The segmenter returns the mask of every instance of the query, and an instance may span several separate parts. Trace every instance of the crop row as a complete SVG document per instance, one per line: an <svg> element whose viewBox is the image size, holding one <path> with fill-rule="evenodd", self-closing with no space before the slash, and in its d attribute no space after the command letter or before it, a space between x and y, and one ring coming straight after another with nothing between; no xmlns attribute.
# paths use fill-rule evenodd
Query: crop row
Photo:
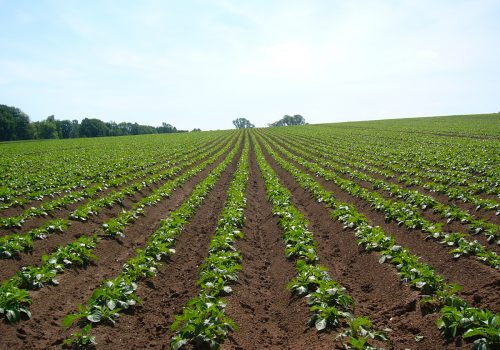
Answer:
<svg viewBox="0 0 500 350"><path fill-rule="evenodd" d="M116 178L111 182L105 181L83 189L72 191L58 198L41 203L38 207L30 207L18 215L9 217L0 217L0 227L6 228L21 227L27 218L39 216L46 216L53 211L86 198L90 199L100 192L110 187L118 187L126 183L142 177L148 176L148 174L155 175L155 177L150 177L150 183L160 180L164 175L170 173L170 168L195 150L201 145L195 145L186 149L186 147L179 147L173 150L169 155L169 161L149 169L138 171L134 169ZM146 181L140 181L119 192L118 198L123 199L125 193L133 192L135 189L140 190L140 187L148 185ZM80 216L77 211L74 216L76 218L85 218L84 214ZM108 202L104 201L103 205L108 205L114 201Z"/></svg>
<svg viewBox="0 0 500 350"><path fill-rule="evenodd" d="M413 205L403 202L388 200L376 192L370 191L352 181L342 178L335 173L317 165L323 162L319 159L310 155L296 147L288 145L289 148L300 154L307 154L305 155L313 161L308 161L288 151L275 142L275 147L288 157L298 162L309 169L314 168L316 174L321 176L326 180L331 181L341 189L353 196L361 199L367 202L375 210L383 213L386 221L394 221L399 225L403 225L409 229L419 229L426 233L428 238L436 239L443 244L457 247L450 251L454 258L458 258L463 255L471 255L476 257L487 264L497 269L500 269L500 259L496 253L487 249L477 241L470 241L466 239L467 235L459 233L447 233L442 231L442 224L426 220ZM491 234L496 233L496 238L498 238L498 229L491 231Z"/></svg>
<svg viewBox="0 0 500 350"><path fill-rule="evenodd" d="M90 333L91 329L102 323L109 323L114 324L122 311L134 306L140 300L136 293L139 281L155 276L162 261L167 261L170 256L175 253L175 243L177 238L182 232L189 220L203 202L206 196L215 185L238 151L239 147L234 147L224 160L199 183L184 202L166 218L160 222L160 228L150 235L144 248L137 250L136 255L124 264L121 273L114 278L102 282L94 291L84 306L80 305L77 312L69 315L63 320L63 325L68 327L77 322L81 329L65 340L65 345L75 347L85 347L95 343L95 339Z"/></svg>
<svg viewBox="0 0 500 350"><path fill-rule="evenodd" d="M473 339L475 349L492 349L500 345L500 332L498 326L500 322L500 315L495 314L489 310L472 307L465 301L456 295L460 287L446 282L444 278L436 273L432 267L426 264L419 262L419 258L411 253L408 249L396 244L395 240L384 232L383 228L371 226L367 218L360 214L354 206L337 201L333 193L326 190L310 175L300 170L280 156L265 143L267 150L279 166L291 174L304 189L311 193L314 198L332 210L332 218L343 223L345 229L353 229L359 245L369 252L378 251L381 255L380 262L394 264L402 281L419 291L422 297L421 302L429 309L440 312L440 317L437 322L437 326L447 338L461 335L464 339ZM321 174L322 170L318 165L311 164L311 168L316 173Z"/></svg>
<svg viewBox="0 0 500 350"><path fill-rule="evenodd" d="M69 218L84 221L91 215L97 215L103 207L110 207L115 203L121 203L126 196L131 196L145 187L162 180L172 178L184 169L188 168L208 155L210 151L199 153L200 149L197 149L197 156L189 158L183 158L183 162L160 173L141 180L118 191L113 191L104 197L88 201L87 203L81 205L70 214ZM23 252L30 251L33 247L33 239L46 239L47 233L56 231L63 232L69 223L69 221L56 219L44 224L38 228L34 229L27 233L20 233L8 235L0 237L0 257L9 258ZM127 214L125 213L119 214L124 218ZM139 207L145 203L133 205ZM130 218L135 217L138 212L132 215ZM230 145L232 141L229 142L226 147Z"/></svg>
<svg viewBox="0 0 500 350"><path fill-rule="evenodd" d="M479 140L437 137L433 136L427 137L420 135L413 137L407 134L402 137L400 133L382 131L378 133L368 130L357 130L357 133L352 133L346 138L342 136L341 149L348 149L352 147L354 151L363 151L366 158L375 158L397 166L409 173L424 171L429 178L447 185L464 186L477 193L483 193L498 194L498 180L496 176L498 169L498 156L494 146ZM322 129L323 134L332 136L341 130L329 129ZM371 153L367 154L368 149Z"/></svg>
<svg viewBox="0 0 500 350"><path fill-rule="evenodd" d="M426 178L430 173L417 167L411 171L407 170L405 164L402 160L398 161L394 160L390 161L382 157L378 157L374 154L379 151L358 149L356 145L352 145L352 147L346 147L344 139L335 142L331 140L326 141L327 136L317 137L302 133L299 135L295 135L294 139L300 139L308 143L313 143L323 146L327 152L336 158L336 161L381 175L388 179L395 178L400 182L408 186L420 186L430 191L447 195L451 200L456 199L460 200L466 203L472 203L477 209L492 210L500 211L499 202L491 199L484 199L477 195L478 192L462 185L457 185L444 180L440 182L438 178L430 182Z"/></svg>
<svg viewBox="0 0 500 350"><path fill-rule="evenodd" d="M484 233L489 241L497 240L500 245L500 227L483 219L477 219L467 211L460 208L452 204L449 205L441 203L431 196L423 194L415 190L409 190L396 184L375 178L364 172L359 171L349 166L343 166L334 161L337 159L329 153L329 148L322 146L298 141L294 139L293 144L295 150L299 149L301 154L320 164L322 164L334 170L339 173L347 175L352 178L369 183L375 189L380 189L386 192L392 197L400 199L412 205L414 210L424 210L431 209L449 223L455 220L467 225L472 234ZM285 142L283 138L280 138L281 142L290 147L293 142ZM308 152L304 152L300 146L307 146Z"/></svg>
<svg viewBox="0 0 500 350"><path fill-rule="evenodd" d="M0 313L10 322L19 321L23 315L30 317L27 307L30 303L30 299L27 290L40 288L47 284L54 284L54 278L57 274L62 272L66 267L74 265L71 254L69 257L64 256L60 259L53 259L60 256L57 251L65 250L69 247L78 246L85 243L87 246L84 252L87 258L91 258L93 254L92 252L98 242L98 238L96 234L91 238L84 236L75 242L71 243L66 246L57 248L56 252L51 255L42 257L42 264L38 266L23 267L15 276L3 282L0 288ZM119 234L123 235L123 233L115 231L116 226L119 225L122 232L124 226L136 220L143 211L146 205L153 205L158 202L161 198L166 198L178 187L187 181L208 166L213 163L232 146L229 143L227 146L197 166L185 172L177 178L168 182L164 185L156 190L149 196L144 198L127 211L122 212L118 218L112 218L103 224L104 234L108 237L115 237ZM88 259L79 260L82 264L86 263ZM200 157L207 157L201 153ZM118 225L112 225L115 221ZM234 150L229 154L234 154ZM91 239L89 244L87 240Z"/></svg>
<svg viewBox="0 0 500 350"><path fill-rule="evenodd" d="M171 347L176 350L190 343L198 347L204 347L217 348L225 338L228 332L237 328L233 320L225 315L226 303L222 297L232 292L231 284L237 280L241 266L242 256L235 246L236 238L243 238L242 228L245 220L244 211L246 204L246 189L249 176L248 165L249 143L248 137L246 137L243 151L229 188L225 205L220 214L216 229L209 246L208 255L200 267L197 282L199 289L199 294L190 300L183 309L182 314L177 316L171 328L176 332L171 342Z"/></svg>
<svg viewBox="0 0 500 350"><path fill-rule="evenodd" d="M79 188L86 188L96 183L113 182L115 178L132 171L139 171L156 164L163 159L167 159L171 149L176 147L176 141L183 145L191 142L188 137L177 137L162 139L161 143L155 140L150 144L138 139L118 140L103 140L90 142L86 140L73 140L65 143L67 147L63 147L55 141L37 145L39 149L31 150L29 145L4 145L3 150L4 156L0 164L2 179L0 186L0 199L3 208L15 205L22 205L34 199L41 200L44 196L73 191ZM202 144L214 138L213 134L198 139Z"/></svg>
<svg viewBox="0 0 500 350"><path fill-rule="evenodd" d="M331 279L328 269L318 264L319 258L316 252L316 243L312 233L308 228L308 224L301 212L292 203L291 194L280 182L275 172L266 161L259 145L255 142L254 147L258 164L264 180L267 196L272 205L273 215L278 217L278 224L283 230L287 258L292 259L296 262L297 277L290 281L288 287L294 294L307 298L312 315L309 321L309 325L314 326L320 331L330 328L337 328L346 324L343 331L339 335L345 349L378 349L374 347L369 347L368 342L372 339L380 341L388 341L387 336L382 332L374 330L371 322L367 316L354 317L352 313L354 309L354 300L346 292L345 288Z"/></svg>

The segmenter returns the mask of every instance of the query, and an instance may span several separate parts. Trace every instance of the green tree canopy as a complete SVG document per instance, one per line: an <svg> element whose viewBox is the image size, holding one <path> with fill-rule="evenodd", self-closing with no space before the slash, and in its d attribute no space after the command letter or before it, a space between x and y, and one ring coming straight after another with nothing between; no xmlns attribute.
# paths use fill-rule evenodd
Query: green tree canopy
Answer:
<svg viewBox="0 0 500 350"><path fill-rule="evenodd" d="M235 127L235 128L239 129L248 128L253 128L255 127L250 121L245 118L238 118L232 121L232 122Z"/></svg>
<svg viewBox="0 0 500 350"><path fill-rule="evenodd" d="M28 116L18 108L4 105L0 105L0 141L8 141L30 139L60 139L84 137L118 136L148 134L188 132L185 130L179 130L170 124L163 122L162 125L157 127L135 123L125 122L118 123L114 122L104 122L96 118L84 118L80 124L78 120L58 120L52 115L41 121L31 122Z"/></svg>
<svg viewBox="0 0 500 350"><path fill-rule="evenodd" d="M53 114L45 120L36 122L33 123L34 133L35 138L44 139L55 139L59 138L58 125Z"/></svg>
<svg viewBox="0 0 500 350"><path fill-rule="evenodd" d="M102 121L94 118L90 119L88 118L84 118L81 123L80 128L80 137L91 137L106 136L108 131L106 124Z"/></svg>
<svg viewBox="0 0 500 350"><path fill-rule="evenodd" d="M24 112L17 108L5 105L0 105L0 141L21 140L33 138L33 134L29 118Z"/></svg>
<svg viewBox="0 0 500 350"><path fill-rule="evenodd" d="M306 124L305 119L303 116L299 115L290 116L286 114L283 118L278 121L268 125L271 126L285 126L298 125L302 125Z"/></svg>

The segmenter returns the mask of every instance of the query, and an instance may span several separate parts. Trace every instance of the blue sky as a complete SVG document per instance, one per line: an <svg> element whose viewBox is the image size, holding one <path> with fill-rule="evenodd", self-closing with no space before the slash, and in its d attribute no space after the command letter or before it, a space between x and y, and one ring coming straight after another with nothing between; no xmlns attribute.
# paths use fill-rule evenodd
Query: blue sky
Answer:
<svg viewBox="0 0 500 350"><path fill-rule="evenodd" d="M285 114L301 114L311 123L418 116L496 112L500 111L500 0L462 0L306 1L228 1L222 0L142 1L45 1L0 0L0 103L19 107L35 121L53 114L59 119L81 119L94 116L106 121L129 121L152 125L168 122L180 128L225 129L232 127L231 121L238 117L246 117L259 127L278 120Z"/></svg>

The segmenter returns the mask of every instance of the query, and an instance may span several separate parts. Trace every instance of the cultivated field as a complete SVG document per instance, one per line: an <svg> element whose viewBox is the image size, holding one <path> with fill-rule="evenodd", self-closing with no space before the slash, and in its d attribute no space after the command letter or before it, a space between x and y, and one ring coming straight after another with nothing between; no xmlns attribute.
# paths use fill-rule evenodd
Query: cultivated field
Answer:
<svg viewBox="0 0 500 350"><path fill-rule="evenodd" d="M500 114L332 124L161 135L6 143L0 144L0 317L0 349L45 349L52 348L143 349L193 348L252 349L500 349Z"/></svg>

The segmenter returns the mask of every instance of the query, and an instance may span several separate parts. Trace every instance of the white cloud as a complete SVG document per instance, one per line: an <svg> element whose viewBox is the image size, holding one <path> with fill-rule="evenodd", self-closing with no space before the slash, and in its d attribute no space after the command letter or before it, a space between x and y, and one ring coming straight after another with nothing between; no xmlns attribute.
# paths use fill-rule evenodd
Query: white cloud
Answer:
<svg viewBox="0 0 500 350"><path fill-rule="evenodd" d="M418 52L418 56L424 59L429 59L431 60L439 58L440 56L438 53L432 50L422 50Z"/></svg>
<svg viewBox="0 0 500 350"><path fill-rule="evenodd" d="M498 84L500 51L496 42L500 34L500 26L489 16L500 8L492 1L431 2L423 1L386 2L381 0L359 1L255 1L249 2L216 0L192 3L153 1L140 4L106 2L96 8L90 3L59 3L55 6L40 6L49 12L32 15L51 24L43 34L33 33L20 38L0 55L1 95L14 96L9 84L16 84L16 93L26 86L36 86L40 100L31 99L32 89L16 97L16 101L24 100L31 110L36 110L36 101L45 100L45 109L41 115L57 114L60 105L64 103L64 113L74 116L91 113L106 119L133 121L138 115L147 117L143 123L158 124L157 117L185 128L218 128L231 127L230 121L238 116L246 116L258 125L264 125L286 114L302 113L310 122L343 119L433 114L460 111L461 106L486 107L484 96L493 96L490 106L500 99L497 92L488 90ZM24 53L16 59L4 55L18 50ZM482 77L488 77L490 84L480 84ZM178 119L166 119L171 115Z"/></svg>

